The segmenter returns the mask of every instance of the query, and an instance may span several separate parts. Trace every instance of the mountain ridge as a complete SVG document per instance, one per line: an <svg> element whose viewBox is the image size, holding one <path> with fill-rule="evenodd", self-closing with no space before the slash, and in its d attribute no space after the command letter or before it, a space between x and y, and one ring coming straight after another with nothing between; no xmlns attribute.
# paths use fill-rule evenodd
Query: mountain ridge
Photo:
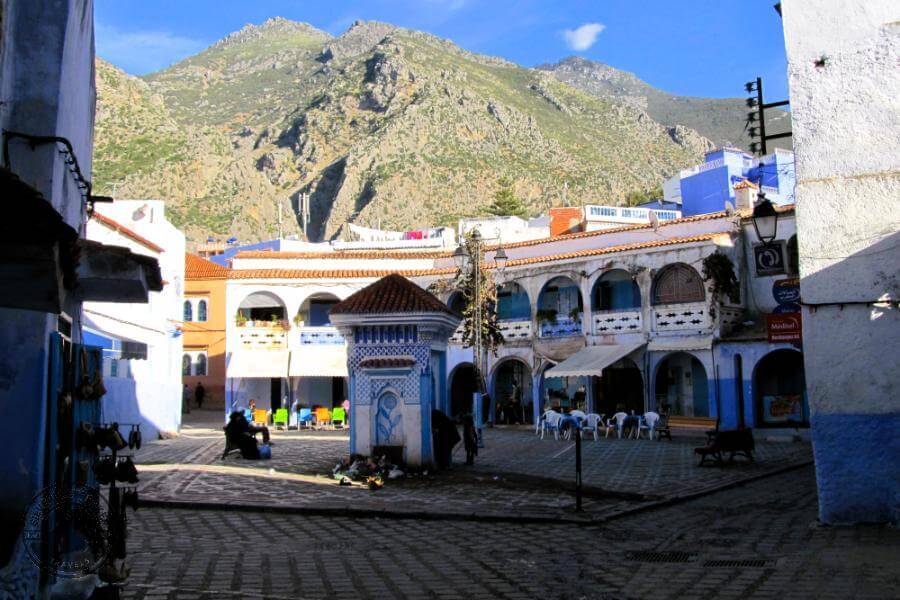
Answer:
<svg viewBox="0 0 900 600"><path fill-rule="evenodd" d="M276 18L232 32L200 53L143 78L132 77L98 60L97 189L122 195L163 197L174 220L195 241L210 235L236 234L246 240L270 237L278 230L277 207L281 203L285 215L295 215L301 194L309 197L312 210L310 240L327 240L341 235L345 222L412 230L484 211L501 176L515 180L516 192L535 213L561 202L564 185L571 203L622 203L629 191L653 189L667 176L700 160L712 143L688 127L661 125L641 108L613 97L600 97L566 84L549 72L522 67L503 59L473 53L437 36L378 22L357 22L338 37L305 24ZM293 218L284 227L287 233L299 231Z"/></svg>

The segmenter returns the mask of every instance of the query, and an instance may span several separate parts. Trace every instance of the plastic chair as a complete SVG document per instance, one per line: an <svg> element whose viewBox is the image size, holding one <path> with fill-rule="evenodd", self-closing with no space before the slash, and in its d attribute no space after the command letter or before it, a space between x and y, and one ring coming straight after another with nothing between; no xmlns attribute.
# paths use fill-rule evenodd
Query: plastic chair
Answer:
<svg viewBox="0 0 900 600"><path fill-rule="evenodd" d="M252 411L249 409L245 409L243 410L245 421L246 419L248 423L252 423L253 418Z"/></svg>
<svg viewBox="0 0 900 600"><path fill-rule="evenodd" d="M267 425L269 412L265 409L255 409L253 412L253 418L252 422L256 424Z"/></svg>
<svg viewBox="0 0 900 600"><path fill-rule="evenodd" d="M641 435L641 431L645 430L648 432L648 436L650 440L654 439L654 433L657 423L660 418L659 414L651 411L644 414L643 418L636 431L636 438L639 439Z"/></svg>
<svg viewBox="0 0 900 600"><path fill-rule="evenodd" d="M333 427L337 427L339 425L343 429L345 425L346 421L346 411L341 407L337 407L333 409L331 416L331 422Z"/></svg>
<svg viewBox="0 0 900 600"><path fill-rule="evenodd" d="M606 427L605 437L608 437L611 429L615 428L618 438L621 439L624 422L628 416L627 413L619 412L613 415L611 419L607 420ZM615 421L615 425L613 425L613 421Z"/></svg>
<svg viewBox="0 0 900 600"><path fill-rule="evenodd" d="M593 434L595 442L598 440L599 429L603 426L602 415L594 413L590 413L586 415L581 428L585 431L591 431Z"/></svg>
<svg viewBox="0 0 900 600"><path fill-rule="evenodd" d="M273 425L277 426L282 424L286 429L288 425L289 415L288 410L284 408L280 408L275 411L273 419Z"/></svg>
<svg viewBox="0 0 900 600"><path fill-rule="evenodd" d="M327 426L331 423L331 412L327 408L323 408L319 407L315 411L316 428Z"/></svg>
<svg viewBox="0 0 900 600"><path fill-rule="evenodd" d="M586 413L580 410L573 410L569 412L570 416L583 420L586 418Z"/></svg>
<svg viewBox="0 0 900 600"><path fill-rule="evenodd" d="M313 416L311 408L300 408L298 412L298 428L302 428L305 424L307 428L312 428Z"/></svg>
<svg viewBox="0 0 900 600"><path fill-rule="evenodd" d="M541 439L543 439L546 431L553 431L556 440L559 440L559 433L560 429L559 427L562 415L554 411L548 411L542 416L541 429Z"/></svg>

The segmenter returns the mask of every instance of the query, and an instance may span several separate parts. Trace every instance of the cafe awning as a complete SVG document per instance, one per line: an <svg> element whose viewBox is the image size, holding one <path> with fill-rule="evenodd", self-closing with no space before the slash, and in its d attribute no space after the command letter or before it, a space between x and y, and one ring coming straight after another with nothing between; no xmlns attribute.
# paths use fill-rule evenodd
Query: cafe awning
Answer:
<svg viewBox="0 0 900 600"><path fill-rule="evenodd" d="M601 376L603 369L644 346L645 342L639 343L590 346L583 348L545 373L545 378L560 377Z"/></svg>
<svg viewBox="0 0 900 600"><path fill-rule="evenodd" d="M347 360L347 350L345 344L309 344L291 352L291 357L289 371L290 377L348 377Z"/></svg>
<svg viewBox="0 0 900 600"><path fill-rule="evenodd" d="M284 378L288 376L289 351L285 350L271 350L255 349L253 350L240 350L229 353L226 366L226 377L231 378Z"/></svg>

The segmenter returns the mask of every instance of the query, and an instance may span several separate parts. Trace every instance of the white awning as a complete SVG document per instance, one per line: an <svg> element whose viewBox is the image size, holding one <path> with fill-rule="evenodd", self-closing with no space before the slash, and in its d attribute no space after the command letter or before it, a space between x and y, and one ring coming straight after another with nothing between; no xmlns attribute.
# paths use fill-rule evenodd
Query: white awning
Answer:
<svg viewBox="0 0 900 600"><path fill-rule="evenodd" d="M649 342L648 346L648 350L653 351L679 351L702 350L709 350L712 346L712 337L676 336L674 337L658 337Z"/></svg>
<svg viewBox="0 0 900 600"><path fill-rule="evenodd" d="M545 373L545 378L558 377L601 376L603 369L644 346L644 342L638 343L609 345L588 346L580 350Z"/></svg>
<svg viewBox="0 0 900 600"><path fill-rule="evenodd" d="M345 344L311 344L302 346L297 350L292 350L291 355L289 373L292 377L348 377L347 360L347 349Z"/></svg>
<svg viewBox="0 0 900 600"><path fill-rule="evenodd" d="M230 353L227 360L226 373L227 378L284 378L288 376L288 366L289 354L287 350L273 350L258 349L254 350L241 350Z"/></svg>

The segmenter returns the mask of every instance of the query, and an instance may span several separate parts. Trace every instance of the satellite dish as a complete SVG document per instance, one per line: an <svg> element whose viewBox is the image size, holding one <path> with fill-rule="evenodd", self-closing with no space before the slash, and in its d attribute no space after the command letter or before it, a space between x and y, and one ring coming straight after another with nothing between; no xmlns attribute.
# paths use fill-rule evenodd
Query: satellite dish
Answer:
<svg viewBox="0 0 900 600"><path fill-rule="evenodd" d="M654 230L654 231L658 231L659 227L659 220L656 212L651 210L648 214L650 224Z"/></svg>
<svg viewBox="0 0 900 600"><path fill-rule="evenodd" d="M725 201L725 209L726 215L730 216L734 215L736 211L735 207L731 201Z"/></svg>

